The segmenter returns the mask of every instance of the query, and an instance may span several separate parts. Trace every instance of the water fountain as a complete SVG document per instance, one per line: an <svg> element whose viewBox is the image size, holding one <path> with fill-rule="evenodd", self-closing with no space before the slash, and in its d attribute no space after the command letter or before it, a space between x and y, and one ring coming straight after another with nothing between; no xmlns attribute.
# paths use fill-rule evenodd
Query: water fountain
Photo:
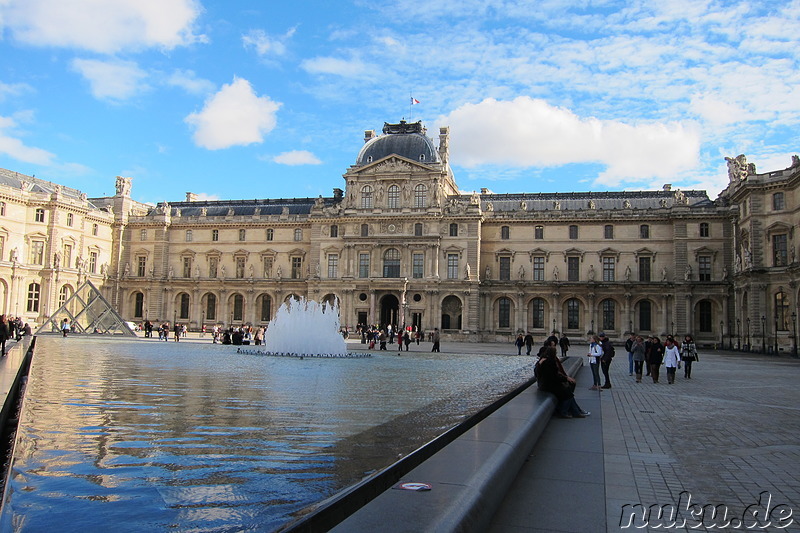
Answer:
<svg viewBox="0 0 800 533"><path fill-rule="evenodd" d="M287 302L283 303L266 330L264 346L267 355L277 354L303 356L324 356L345 357L349 356L346 343L340 331L340 324L338 308L335 304L329 303L321 304L312 300L290 298Z"/></svg>

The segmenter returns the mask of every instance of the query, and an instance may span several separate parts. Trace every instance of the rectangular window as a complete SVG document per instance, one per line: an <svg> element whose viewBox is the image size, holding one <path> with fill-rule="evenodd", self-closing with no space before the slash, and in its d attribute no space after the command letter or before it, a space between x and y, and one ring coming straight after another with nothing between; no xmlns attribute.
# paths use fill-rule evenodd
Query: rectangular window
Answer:
<svg viewBox="0 0 800 533"><path fill-rule="evenodd" d="M456 223L451 223L449 226L449 236L453 237L457 237L458 235L458 224Z"/></svg>
<svg viewBox="0 0 800 533"><path fill-rule="evenodd" d="M579 268L580 258L574 256L567 258L568 276L568 281L580 281Z"/></svg>
<svg viewBox="0 0 800 533"><path fill-rule="evenodd" d="M301 228L300 230L299 228L294 230L294 241L302 241L303 237L303 233Z"/></svg>
<svg viewBox="0 0 800 533"><path fill-rule="evenodd" d="M639 282L651 282L651 257L639 257Z"/></svg>
<svg viewBox="0 0 800 533"><path fill-rule="evenodd" d="M614 228L613 225L605 225L604 228L604 238L607 239L613 239L614 232Z"/></svg>
<svg viewBox="0 0 800 533"><path fill-rule="evenodd" d="M578 226L576 225L570 225L569 228L569 239L572 240L577 240L578 238Z"/></svg>
<svg viewBox="0 0 800 533"><path fill-rule="evenodd" d="M510 281L511 264L511 257L499 257L499 279L502 281Z"/></svg>
<svg viewBox="0 0 800 533"><path fill-rule="evenodd" d="M239 234L239 241L245 241L246 239L246 230L244 229L239 229L238 236Z"/></svg>
<svg viewBox="0 0 800 533"><path fill-rule="evenodd" d="M186 230L185 235L185 242L193 242L193 231L191 230Z"/></svg>
<svg viewBox="0 0 800 533"><path fill-rule="evenodd" d="M501 229L501 239L506 240L510 239L510 227L508 226L502 226Z"/></svg>
<svg viewBox="0 0 800 533"><path fill-rule="evenodd" d="M447 254L447 279L458 279L458 272L459 274L458 265L458 254Z"/></svg>
<svg viewBox="0 0 800 533"><path fill-rule="evenodd" d="M615 302L611 300L604 300L602 303L602 326L604 330L615 330Z"/></svg>
<svg viewBox="0 0 800 533"><path fill-rule="evenodd" d="M773 210L777 210L776 211L785 209L785 197L783 192L777 192L773 194Z"/></svg>
<svg viewBox="0 0 800 533"><path fill-rule="evenodd" d="M543 234L544 230L543 226L539 225L535 226L534 233L534 238L537 240L542 240L543 238Z"/></svg>
<svg viewBox="0 0 800 533"><path fill-rule="evenodd" d="M369 253L359 253L359 278L368 278L370 269L370 257Z"/></svg>
<svg viewBox="0 0 800 533"><path fill-rule="evenodd" d="M92 225L92 234L93 236L97 236L98 235L99 227L96 223Z"/></svg>
<svg viewBox="0 0 800 533"><path fill-rule="evenodd" d="M186 278L191 278L192 258L190 257L184 257L183 260L183 277Z"/></svg>
<svg viewBox="0 0 800 533"><path fill-rule="evenodd" d="M266 231L266 240L268 241L272 241L274 237L274 231L272 228L268 228Z"/></svg>
<svg viewBox="0 0 800 533"><path fill-rule="evenodd" d="M146 263L147 259L146 256L137 256L137 277L144 277L146 274Z"/></svg>
<svg viewBox="0 0 800 533"><path fill-rule="evenodd" d="M217 278L218 270L218 265L219 259L216 257L211 257L208 259L209 263L209 278Z"/></svg>
<svg viewBox="0 0 800 533"><path fill-rule="evenodd" d="M533 281L544 281L545 271L545 257L533 257Z"/></svg>
<svg viewBox="0 0 800 533"><path fill-rule="evenodd" d="M710 235L710 228L709 223L700 223L699 227L699 231L700 237L709 237Z"/></svg>
<svg viewBox="0 0 800 533"><path fill-rule="evenodd" d="M141 229L140 232L140 241L146 241L147 239L147 230L145 229Z"/></svg>
<svg viewBox="0 0 800 533"><path fill-rule="evenodd" d="M369 235L369 225L367 224L361 224L360 229L360 236L363 237L368 237Z"/></svg>
<svg viewBox="0 0 800 533"><path fill-rule="evenodd" d="M531 307L532 313L532 327L539 329L544 328L545 320L545 311L544 300L540 298L537 298L532 301Z"/></svg>
<svg viewBox="0 0 800 533"><path fill-rule="evenodd" d="M412 278L424 278L424 253L413 253L412 258Z"/></svg>
<svg viewBox="0 0 800 533"><path fill-rule="evenodd" d="M67 215L66 222L67 226L72 227L73 225L74 216L73 213L68 213Z"/></svg>
<svg viewBox="0 0 800 533"><path fill-rule="evenodd" d="M212 238L211 240L215 242L218 241L219 241L219 230L217 229L213 229L212 232L211 236Z"/></svg>
<svg viewBox="0 0 800 533"><path fill-rule="evenodd" d="M41 288L38 283L31 283L28 287L27 312L38 312L39 308L40 292Z"/></svg>
<svg viewBox="0 0 800 533"><path fill-rule="evenodd" d="M35 211L35 221L38 222L45 222L45 210L41 208L37 208Z"/></svg>
<svg viewBox="0 0 800 533"><path fill-rule="evenodd" d="M302 257L291 257L291 279L302 279Z"/></svg>
<svg viewBox="0 0 800 533"><path fill-rule="evenodd" d="M43 264L44 250L44 241L32 241L31 245L31 249L30 264L41 265Z"/></svg>
<svg viewBox="0 0 800 533"><path fill-rule="evenodd" d="M235 257L235 277L238 279L243 279L245 274L245 267L246 257Z"/></svg>
<svg viewBox="0 0 800 533"><path fill-rule="evenodd" d="M644 224L640 226L640 238L643 239L649 239L650 237L650 230L649 225Z"/></svg>
<svg viewBox="0 0 800 533"><path fill-rule="evenodd" d="M704 255L698 257L699 267L698 273L698 277L699 281L711 281L711 256Z"/></svg>
<svg viewBox="0 0 800 533"><path fill-rule="evenodd" d="M96 252L90 252L89 255L89 272L92 273L96 273L97 267L98 257L98 253Z"/></svg>
<svg viewBox="0 0 800 533"><path fill-rule="evenodd" d="M328 254L328 278L338 278L338 254Z"/></svg>
<svg viewBox="0 0 800 533"><path fill-rule="evenodd" d="M338 236L338 225L331 225L330 228L330 237L333 238L337 238Z"/></svg>
<svg viewBox="0 0 800 533"><path fill-rule="evenodd" d="M263 257L263 278L272 278L273 262L273 257Z"/></svg>
<svg viewBox="0 0 800 533"><path fill-rule="evenodd" d="M423 227L422 223L416 223L414 226L414 235L417 236L422 236L423 232Z"/></svg>
<svg viewBox="0 0 800 533"><path fill-rule="evenodd" d="M788 265L788 245L787 234L778 234L772 236L773 256L773 266L778 267Z"/></svg>
<svg viewBox="0 0 800 533"><path fill-rule="evenodd" d="M603 273L603 281L608 282L615 281L615 257L602 257Z"/></svg>

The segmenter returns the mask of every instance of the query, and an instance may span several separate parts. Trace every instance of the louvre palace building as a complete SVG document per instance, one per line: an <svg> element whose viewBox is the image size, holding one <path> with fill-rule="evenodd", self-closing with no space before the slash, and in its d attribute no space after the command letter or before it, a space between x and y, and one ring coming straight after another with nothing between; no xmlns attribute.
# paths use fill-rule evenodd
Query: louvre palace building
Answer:
<svg viewBox="0 0 800 533"><path fill-rule="evenodd" d="M343 174L344 182L330 197L201 201L192 192L182 201L146 205L131 199L132 178L117 177L114 197L89 198L78 190L0 168L0 312L41 325L88 279L127 321L181 322L196 330L205 325L267 325L281 303L294 297L338 303L342 325L373 324L413 325L428 331L439 327L445 340L507 341L520 332L532 331L538 343L555 330L581 340L591 331L602 331L620 342L630 330L644 335L693 334L700 344L755 351L790 353L795 350L800 273L793 233L799 221L800 160L794 155L790 167L760 174L744 155L728 158L729 186L714 200L704 191L675 189L668 185L653 191L494 194L487 189L462 195L449 165L449 128L439 128L438 144L428 136L422 123L385 124L381 135L369 129L353 164Z"/></svg>

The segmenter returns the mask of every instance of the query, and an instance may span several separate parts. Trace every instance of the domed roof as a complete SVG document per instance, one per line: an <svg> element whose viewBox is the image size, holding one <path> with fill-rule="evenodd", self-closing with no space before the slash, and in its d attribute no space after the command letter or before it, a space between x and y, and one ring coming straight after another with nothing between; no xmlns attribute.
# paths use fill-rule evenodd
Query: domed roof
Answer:
<svg viewBox="0 0 800 533"><path fill-rule="evenodd" d="M383 135L368 140L360 151L357 157L356 165L363 165L371 163L393 154L424 163L434 163L440 161L438 153L431 139L425 136L425 131L420 121L409 124L402 120L399 124L393 124L385 123L383 129Z"/></svg>

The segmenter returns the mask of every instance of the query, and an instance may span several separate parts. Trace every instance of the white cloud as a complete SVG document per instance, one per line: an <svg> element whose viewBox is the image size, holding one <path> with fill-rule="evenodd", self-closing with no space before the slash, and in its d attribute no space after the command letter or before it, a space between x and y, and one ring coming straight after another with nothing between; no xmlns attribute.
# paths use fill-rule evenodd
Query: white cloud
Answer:
<svg viewBox="0 0 800 533"><path fill-rule="evenodd" d="M745 114L744 109L738 105L723 101L714 95L707 95L695 95L691 100L689 106L690 110L707 121L713 126L725 125L739 122Z"/></svg>
<svg viewBox="0 0 800 533"><path fill-rule="evenodd" d="M114 53L122 50L155 47L171 49L205 39L195 34L193 26L202 9L198 0L7 0L0 4L0 19L16 40L34 46L55 46L72 47L102 53Z"/></svg>
<svg viewBox="0 0 800 533"><path fill-rule="evenodd" d="M55 157L54 154L40 148L26 146L23 141L16 136L9 130L13 130L17 124L13 118L4 116L0 116L0 154L4 154L14 159L22 162L43 165L51 165Z"/></svg>
<svg viewBox="0 0 800 533"><path fill-rule="evenodd" d="M105 61L89 59L73 59L72 68L81 74L89 81L92 93L95 98L103 100L114 100L119 101L126 100L149 88L145 82L148 76L146 72L138 67L135 62L115 60Z"/></svg>
<svg viewBox="0 0 800 533"><path fill-rule="evenodd" d="M166 83L171 86L180 87L188 93L200 95L207 94L214 90L215 86L211 81L197 77L196 73L191 70L179 70L173 72L168 78Z"/></svg>
<svg viewBox="0 0 800 533"><path fill-rule="evenodd" d="M212 150L226 148L237 145L246 145L262 142L264 135L272 131L276 124L276 113L282 104L273 101L267 96L257 96L249 82L242 78L235 77L231 84L223 86L218 92L207 99L203 108L200 112L189 114L184 121L194 128L194 141L198 146Z"/></svg>
<svg viewBox="0 0 800 533"><path fill-rule="evenodd" d="M286 51L286 42L295 34L295 28L291 28L284 36L274 37L268 36L264 30L259 29L251 30L242 37L242 41L245 48L253 48L259 56L272 55L283 55Z"/></svg>
<svg viewBox="0 0 800 533"><path fill-rule="evenodd" d="M199 201L216 201L220 199L219 195L214 194L204 193L197 193L196 200Z"/></svg>
<svg viewBox="0 0 800 533"><path fill-rule="evenodd" d="M486 165L504 165L512 167L532 167L555 166L573 163L600 163L606 165L606 170L596 179L599 183L617 186L623 181L660 177L667 178L695 167L698 163L700 140L693 128L677 123L650 123L633 125L613 120L580 117L567 109L553 106L542 100L528 97L519 97L511 101L485 100L478 104L465 104L441 119L440 123L450 125L452 130L451 150L453 164L469 168Z"/></svg>
<svg viewBox="0 0 800 533"><path fill-rule="evenodd" d="M11 84L7 84L0 81L0 102L7 96L15 96L20 94L25 91L29 90L31 88L26 84L21 83ZM2 27L0 25L0 30Z"/></svg>
<svg viewBox="0 0 800 533"><path fill-rule="evenodd" d="M285 152L275 156L272 160L276 163L292 166L307 165L318 165L322 163L313 153L303 150L292 150L294 151Z"/></svg>
<svg viewBox="0 0 800 533"><path fill-rule="evenodd" d="M312 74L330 74L345 77L358 77L366 71L366 65L358 59L353 59L349 60L331 57L318 57L305 60L301 63L301 68Z"/></svg>

